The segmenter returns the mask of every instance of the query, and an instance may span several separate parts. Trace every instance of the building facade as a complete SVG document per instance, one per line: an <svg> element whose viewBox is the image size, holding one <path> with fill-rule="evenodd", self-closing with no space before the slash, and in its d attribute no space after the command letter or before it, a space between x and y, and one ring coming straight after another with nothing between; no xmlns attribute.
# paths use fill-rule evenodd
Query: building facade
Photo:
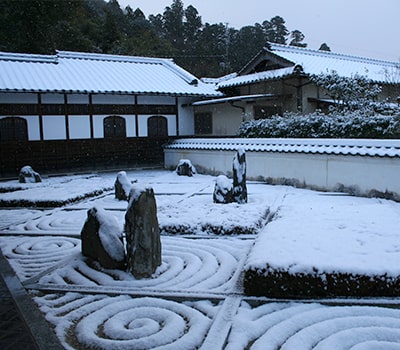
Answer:
<svg viewBox="0 0 400 350"><path fill-rule="evenodd" d="M236 74L219 79L216 83L217 89L224 93L224 97L210 100L198 101L193 103L195 110L195 120L202 120L203 124L198 130L197 136L204 135L235 135L243 120L267 118L277 114L281 115L285 112L299 112L305 114L311 113L318 109L324 110L333 102L324 90L310 80L310 76L335 71L339 76L350 78L356 74L363 76L379 84L383 89L378 99L399 103L400 89L400 62L391 62L373 59L357 57L329 52L275 44L268 44Z"/></svg>
<svg viewBox="0 0 400 350"><path fill-rule="evenodd" d="M130 166L163 162L162 144L175 137L194 134L194 119L192 103L201 98L210 98L220 96L214 86L204 83L167 59L149 58L69 52L60 51L55 55L41 55L0 53L0 175L13 175L23 166L27 164L42 171L48 171L111 166Z"/></svg>

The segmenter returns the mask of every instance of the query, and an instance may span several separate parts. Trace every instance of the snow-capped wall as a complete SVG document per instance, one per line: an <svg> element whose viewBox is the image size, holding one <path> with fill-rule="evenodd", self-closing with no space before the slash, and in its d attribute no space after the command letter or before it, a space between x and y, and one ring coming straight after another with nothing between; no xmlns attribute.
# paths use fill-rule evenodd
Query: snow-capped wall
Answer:
<svg viewBox="0 0 400 350"><path fill-rule="evenodd" d="M237 149L242 148L246 151L247 165L247 178L252 179L261 179L273 184L285 184L327 191L341 191L348 192L358 195L376 195L400 200L400 183L397 178L400 171L400 140L355 140L301 139L183 139L175 141L164 149L165 168L174 168L181 158L189 159L200 172L206 172L216 174L229 174L232 170L232 161Z"/></svg>

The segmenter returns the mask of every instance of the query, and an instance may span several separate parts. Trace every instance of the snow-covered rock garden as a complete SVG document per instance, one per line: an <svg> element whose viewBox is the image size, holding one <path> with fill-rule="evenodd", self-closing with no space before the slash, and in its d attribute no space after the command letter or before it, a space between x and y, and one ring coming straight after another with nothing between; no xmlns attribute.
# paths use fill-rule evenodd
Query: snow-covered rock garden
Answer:
<svg viewBox="0 0 400 350"><path fill-rule="evenodd" d="M179 176L176 172L160 170L126 171L127 179L154 188L162 247L162 263L150 278L137 279L128 271L104 268L97 262L82 255L80 234L90 208L97 207L113 217L123 227L128 201L115 198L114 185L117 173L106 173L48 178L42 176L42 182L21 184L13 181L1 183L0 247L25 287L30 293L66 349L298 349L347 349L351 347L367 349L392 349L400 346L400 230L400 203L381 199L352 197L345 194L317 192L285 186L273 186L253 181L247 181L247 203L213 203L214 177L205 175Z"/></svg>

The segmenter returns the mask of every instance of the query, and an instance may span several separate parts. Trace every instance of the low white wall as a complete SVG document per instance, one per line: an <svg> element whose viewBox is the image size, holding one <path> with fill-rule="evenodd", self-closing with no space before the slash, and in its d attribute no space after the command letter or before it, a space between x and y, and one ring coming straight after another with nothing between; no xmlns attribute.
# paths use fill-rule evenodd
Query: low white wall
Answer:
<svg viewBox="0 0 400 350"><path fill-rule="evenodd" d="M263 179L269 183L280 184L285 184L327 191L343 191L358 195L373 195L400 200L400 143L399 147L399 156L394 155L392 146L392 156L372 156L365 152L357 152L366 154L355 154L354 149L360 149L356 146L348 147L348 154L334 154L327 149L327 153L304 153L295 151L295 145L290 152L260 150L254 143L239 145L246 150L247 172L248 179ZM201 149L201 139L191 150L190 145L186 147L182 146L174 148L174 144L166 147L164 151L166 168L175 168L180 159L189 159L200 172L231 175L232 169L232 161L236 151L224 143L223 146L217 144L213 147L208 143L205 149ZM384 153L381 148L388 149L385 144L381 147L374 145L374 151ZM372 145L365 148L371 151Z"/></svg>

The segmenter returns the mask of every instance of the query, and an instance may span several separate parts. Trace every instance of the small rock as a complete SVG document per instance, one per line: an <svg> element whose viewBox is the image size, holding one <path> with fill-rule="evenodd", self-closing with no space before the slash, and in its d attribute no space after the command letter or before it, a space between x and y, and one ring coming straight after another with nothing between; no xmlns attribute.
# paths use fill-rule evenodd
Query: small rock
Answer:
<svg viewBox="0 0 400 350"><path fill-rule="evenodd" d="M213 195L213 199L214 203L218 203L225 204L234 202L233 195L232 181L229 179L224 175L220 175L216 178L215 183L215 185Z"/></svg>
<svg viewBox="0 0 400 350"><path fill-rule="evenodd" d="M192 164L190 160L186 159L181 159L178 164L176 169L176 173L181 176L188 176L190 177L196 174L196 169Z"/></svg>
<svg viewBox="0 0 400 350"><path fill-rule="evenodd" d="M21 168L19 175L19 182L22 183L35 183L42 182L42 180L40 174L34 171L31 166L25 166Z"/></svg>
<svg viewBox="0 0 400 350"><path fill-rule="evenodd" d="M117 175L117 176L116 180L114 184L115 194L115 198L119 200L127 200L129 195L132 184L132 183L127 176L126 172L124 171L120 171Z"/></svg>

